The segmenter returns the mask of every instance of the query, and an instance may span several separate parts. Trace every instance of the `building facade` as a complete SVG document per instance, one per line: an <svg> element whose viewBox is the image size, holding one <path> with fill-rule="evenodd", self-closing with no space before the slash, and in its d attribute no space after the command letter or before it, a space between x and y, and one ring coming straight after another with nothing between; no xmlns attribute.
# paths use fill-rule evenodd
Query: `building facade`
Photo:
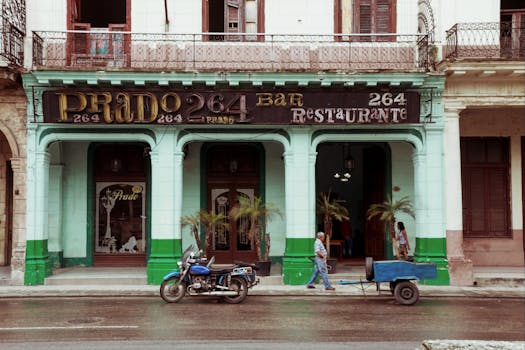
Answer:
<svg viewBox="0 0 525 350"><path fill-rule="evenodd" d="M32 53L23 81L27 100L27 189L25 284L42 284L57 266L147 266L148 283L160 283L163 274L175 266L183 248L196 242L189 229L181 225L182 218L201 210L227 214L240 198L261 198L279 208L285 215L265 223L271 243L270 256L275 266L280 266L286 284L305 284L312 270L313 240L322 223L316 212L316 200L321 192L343 200L350 213L350 225L334 224L334 242L351 239L351 257L393 258L392 247L381 222L365 219L371 204L408 197L415 209L415 217L398 215L408 229L414 260L435 262L439 277L428 284L466 283L454 273L472 273L472 259L457 225L458 213L452 210L461 176L458 165L460 140L448 120L457 92L444 95L453 65L437 66L442 51L436 34L444 24L437 21L448 6L446 1L368 0L300 1L252 0L154 1L129 0L113 1L53 0L27 2L31 34L26 43ZM214 231L210 249L219 262L256 260L255 244L243 222L230 219L230 229ZM518 257L523 247L514 249Z"/></svg>
<svg viewBox="0 0 525 350"><path fill-rule="evenodd" d="M22 283L24 279L25 253L25 199L26 189L25 185L26 173L26 109L27 103L22 85L21 76L24 56L23 43L25 35L25 4L23 0L2 0L0 4L2 11L0 18L0 266L9 266L9 280L15 283Z"/></svg>
<svg viewBox="0 0 525 350"><path fill-rule="evenodd" d="M525 7L522 2L514 1L492 2L473 17L465 15L445 32L444 60L439 67L447 76L443 100L445 111L447 198L447 253L452 283L466 285L473 284L472 266L524 266L523 207L523 168L525 120L525 17ZM467 2L463 5L465 10L475 3ZM480 14L485 21L479 21Z"/></svg>

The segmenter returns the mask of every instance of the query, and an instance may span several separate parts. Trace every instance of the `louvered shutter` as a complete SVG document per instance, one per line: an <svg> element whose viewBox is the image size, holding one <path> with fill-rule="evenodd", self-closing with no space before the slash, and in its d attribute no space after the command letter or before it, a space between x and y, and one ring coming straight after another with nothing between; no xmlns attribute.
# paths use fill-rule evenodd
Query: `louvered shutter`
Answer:
<svg viewBox="0 0 525 350"><path fill-rule="evenodd" d="M244 33L244 0L225 0L225 12L224 25L225 27L224 32L229 33ZM228 36L227 40L241 40L241 36Z"/></svg>
<svg viewBox="0 0 525 350"><path fill-rule="evenodd" d="M74 54L90 54L90 38L89 33L86 33L86 31L90 31L91 27L90 23L72 23L73 30L78 31L85 31L81 33L73 33L73 42L72 49Z"/></svg>
<svg viewBox="0 0 525 350"><path fill-rule="evenodd" d="M353 7L353 31L356 33L391 33L395 32L396 0L354 0Z"/></svg>

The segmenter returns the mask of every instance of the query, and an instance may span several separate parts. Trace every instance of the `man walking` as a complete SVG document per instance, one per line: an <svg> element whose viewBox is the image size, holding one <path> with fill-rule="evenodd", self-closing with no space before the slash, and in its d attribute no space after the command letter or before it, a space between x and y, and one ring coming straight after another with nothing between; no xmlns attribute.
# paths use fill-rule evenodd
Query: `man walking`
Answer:
<svg viewBox="0 0 525 350"><path fill-rule="evenodd" d="M325 234L322 232L318 232L314 245L315 260L314 261L314 270L310 280L307 285L307 288L315 288L314 284L315 280L320 273L326 290L332 291L336 290L331 285L328 279L328 274L326 262L327 256L327 252L324 245L325 238Z"/></svg>

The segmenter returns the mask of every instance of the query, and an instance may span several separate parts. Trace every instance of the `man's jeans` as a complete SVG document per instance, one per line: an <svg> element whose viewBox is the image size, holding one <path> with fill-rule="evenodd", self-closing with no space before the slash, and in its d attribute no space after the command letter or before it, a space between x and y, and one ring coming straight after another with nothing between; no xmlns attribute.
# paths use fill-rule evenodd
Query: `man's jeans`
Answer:
<svg viewBox="0 0 525 350"><path fill-rule="evenodd" d="M319 274L320 272L325 288L327 288L331 287L330 283L328 279L328 272L325 260L321 258L316 256L315 260L314 261L314 270L310 280L307 285L314 285L315 281Z"/></svg>

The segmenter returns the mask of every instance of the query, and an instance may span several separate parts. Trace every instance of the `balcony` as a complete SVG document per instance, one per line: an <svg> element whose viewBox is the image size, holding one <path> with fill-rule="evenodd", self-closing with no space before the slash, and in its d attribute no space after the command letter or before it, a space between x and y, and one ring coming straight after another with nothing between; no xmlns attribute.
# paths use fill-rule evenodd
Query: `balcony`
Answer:
<svg viewBox="0 0 525 350"><path fill-rule="evenodd" d="M492 23L459 23L454 25L451 29L447 31L446 42L444 49L444 58L452 61L461 59L484 60L525 60L525 28L513 26L510 22Z"/></svg>
<svg viewBox="0 0 525 350"><path fill-rule="evenodd" d="M3 16L0 15L0 88L17 85L20 71L23 65L24 53L23 49L24 33L15 26Z"/></svg>
<svg viewBox="0 0 525 350"><path fill-rule="evenodd" d="M141 33L90 30L92 31L43 31L33 32L33 70L105 70L134 71L173 71L192 72L196 71L263 72L304 72L393 71L419 72L428 70L428 39L426 35L397 35L393 34L309 35L201 33L195 34Z"/></svg>

